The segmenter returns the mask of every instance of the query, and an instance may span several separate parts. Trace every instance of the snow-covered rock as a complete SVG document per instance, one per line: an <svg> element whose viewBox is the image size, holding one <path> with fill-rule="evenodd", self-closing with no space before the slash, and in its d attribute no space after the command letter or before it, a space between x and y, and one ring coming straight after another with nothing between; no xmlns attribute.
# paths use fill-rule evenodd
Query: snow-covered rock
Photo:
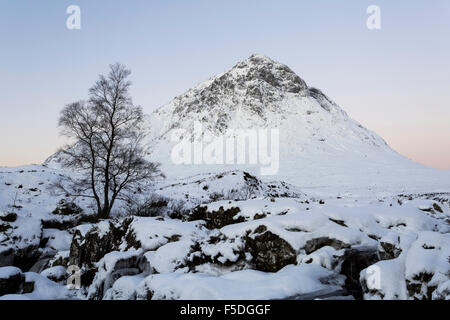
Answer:
<svg viewBox="0 0 450 320"><path fill-rule="evenodd" d="M22 287L23 283L25 279L24 275L20 269L15 267L0 267L0 296L8 294L12 294L19 293Z"/></svg>

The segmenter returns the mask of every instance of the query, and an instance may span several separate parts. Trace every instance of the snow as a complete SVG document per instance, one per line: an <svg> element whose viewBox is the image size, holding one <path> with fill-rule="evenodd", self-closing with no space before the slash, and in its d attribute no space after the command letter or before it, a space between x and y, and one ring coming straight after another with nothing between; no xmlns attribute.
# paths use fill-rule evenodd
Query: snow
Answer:
<svg viewBox="0 0 450 320"><path fill-rule="evenodd" d="M429 231L419 232L418 238L411 246L410 250L408 251L405 262L406 266L405 274L406 278L411 278L422 273L449 275L450 271L450 234L441 234Z"/></svg>
<svg viewBox="0 0 450 320"><path fill-rule="evenodd" d="M22 273L20 269L16 267L9 266L7 267L1 267L0 270L0 279L6 279L11 277Z"/></svg>
<svg viewBox="0 0 450 320"><path fill-rule="evenodd" d="M168 243L173 236L183 239L200 238L205 234L198 228L199 222L183 222L179 220L164 218L164 219L149 217L136 217L131 224L129 229L137 241L139 241L144 251L154 250Z"/></svg>
<svg viewBox="0 0 450 320"><path fill-rule="evenodd" d="M45 270L44 270L40 273L41 275L50 279L64 279L64 277L69 276L67 272L65 267L61 266L54 266L56 267L49 268Z"/></svg>
<svg viewBox="0 0 450 320"><path fill-rule="evenodd" d="M197 300L232 299L241 300L276 299L294 296L321 290L328 287L319 280L325 278L331 274L330 271L315 265L303 265L301 266L288 266L281 270L275 274L249 270L236 271L219 277L198 273L194 274L179 274L175 273L150 275L140 283L137 289L137 297L145 299L149 290L154 293L152 299L192 299Z"/></svg>
<svg viewBox="0 0 450 320"><path fill-rule="evenodd" d="M70 245L72 240L72 236L69 232L56 229L44 229L43 234L43 238L48 238L47 246L58 251L65 251L70 249Z"/></svg>
<svg viewBox="0 0 450 320"><path fill-rule="evenodd" d="M292 213L280 216L270 216L266 218L226 226L221 229L222 233L229 238L235 238L243 235L248 230L255 230L258 226L262 225L266 226L268 230L284 239L296 250L305 246L306 242L313 239L322 237L333 238L352 245L371 246L375 246L376 242L361 231L341 226L331 221L319 210L310 210L308 211Z"/></svg>
<svg viewBox="0 0 450 320"><path fill-rule="evenodd" d="M378 291L382 293L384 299L390 300L407 299L406 286L404 279L404 271L403 256L395 259L381 261L362 271L360 275L362 281L364 281L369 289ZM381 298L379 295L374 295L366 294L365 299L375 299L377 300Z"/></svg>
<svg viewBox="0 0 450 320"><path fill-rule="evenodd" d="M89 288L88 297L92 299L96 298L98 293L106 292L115 282L114 273L122 271L121 275L136 274L132 262L136 263L142 252L142 250L130 250L132 251L122 252L114 251L107 254L97 263L98 271L96 274L92 284Z"/></svg>
<svg viewBox="0 0 450 320"><path fill-rule="evenodd" d="M136 288L139 284L144 278L142 275L138 275L134 276L124 276L120 278L113 284L112 288L108 289L105 295L105 300L134 300L136 293Z"/></svg>
<svg viewBox="0 0 450 320"><path fill-rule="evenodd" d="M150 251L145 254L146 259L150 262L150 266L158 273L166 273L173 272L186 261L184 258L188 256L189 253L194 242L190 240L181 240L174 242L168 243L160 247L155 251Z"/></svg>
<svg viewBox="0 0 450 320"><path fill-rule="evenodd" d="M30 293L18 295L19 294L1 296L0 300L63 300L73 298L73 294L64 285L58 284L39 274L31 272L25 273L25 282L34 282L34 291Z"/></svg>

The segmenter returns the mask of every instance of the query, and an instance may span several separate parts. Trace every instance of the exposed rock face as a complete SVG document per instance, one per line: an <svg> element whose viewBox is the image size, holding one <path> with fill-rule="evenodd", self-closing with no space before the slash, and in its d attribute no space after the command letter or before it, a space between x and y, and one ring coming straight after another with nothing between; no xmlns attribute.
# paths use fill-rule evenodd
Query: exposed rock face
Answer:
<svg viewBox="0 0 450 320"><path fill-rule="evenodd" d="M69 263L80 267L85 266L92 267L94 262L99 261L105 254L118 249L122 239L126 232L131 219L124 219L122 222L115 224L110 221L103 221L95 226L84 235L78 230L75 232L70 249L70 254Z"/></svg>
<svg viewBox="0 0 450 320"><path fill-rule="evenodd" d="M398 247L398 243L388 242L384 241L380 241L379 246L379 255L381 260L395 259L396 258L401 254L402 250Z"/></svg>
<svg viewBox="0 0 450 320"><path fill-rule="evenodd" d="M337 250L350 247L350 245L343 242L339 240L325 237L320 237L307 241L304 248L304 249L307 254L309 254L325 246L330 246Z"/></svg>
<svg viewBox="0 0 450 320"><path fill-rule="evenodd" d="M17 218L17 214L13 212L5 212L0 214L0 220L6 222L12 222L16 221Z"/></svg>
<svg viewBox="0 0 450 320"><path fill-rule="evenodd" d="M222 131L227 129L229 115L229 111L234 111L239 103L243 104L247 110L264 118L264 112L263 105L268 105L276 101L281 99L284 93L307 94L307 86L303 80L298 76L288 67L282 64L275 62L264 56L255 54L249 58L239 63L230 71L216 77L209 82L207 86L189 91L185 96L180 96L174 100L174 114L178 115L182 118L192 113L204 113L206 109L212 113L216 112L217 120L212 131ZM223 102L225 95L229 102L228 111L224 108L218 108ZM192 96L192 99L184 99L187 95Z"/></svg>
<svg viewBox="0 0 450 320"><path fill-rule="evenodd" d="M221 206L218 211L213 211L209 212L206 206L197 206L192 212L189 221L202 220L206 221L206 227L209 229L221 228L227 225L243 222L245 220L242 216L236 219L234 218L240 211L240 209L236 207L225 210Z"/></svg>
<svg viewBox="0 0 450 320"><path fill-rule="evenodd" d="M21 270L15 267L4 267L0 269L0 296L7 294L15 294L20 292L24 281L25 277Z"/></svg>
<svg viewBox="0 0 450 320"><path fill-rule="evenodd" d="M265 226L260 226L254 231L257 233L262 232L254 237L250 236L246 238L246 248L253 257L252 261L255 265L256 270L267 272L276 272L278 271L287 265L296 263L296 252L288 242L271 232L266 230Z"/></svg>
<svg viewBox="0 0 450 320"><path fill-rule="evenodd" d="M117 250L118 249L127 230L128 226L132 219L130 218L114 223L108 220L102 221L96 225L83 235L79 229L75 231L70 248L69 265L78 265L81 269L81 285L85 287L90 286L98 270L95 263L104 257L107 253Z"/></svg>
<svg viewBox="0 0 450 320"><path fill-rule="evenodd" d="M346 276L345 287L350 294L357 299L363 299L363 289L360 282L360 272L364 269L370 266L379 261L378 255L376 249L372 248L359 248L355 249L347 249L342 257L343 261L340 268L340 273Z"/></svg>

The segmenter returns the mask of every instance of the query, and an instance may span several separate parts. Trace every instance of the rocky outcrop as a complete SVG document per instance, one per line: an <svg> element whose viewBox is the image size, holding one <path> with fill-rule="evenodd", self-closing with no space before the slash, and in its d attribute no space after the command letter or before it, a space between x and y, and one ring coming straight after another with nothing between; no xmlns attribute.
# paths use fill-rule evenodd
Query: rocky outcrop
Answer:
<svg viewBox="0 0 450 320"><path fill-rule="evenodd" d="M122 239L123 238L132 219L125 219L122 221L114 223L108 220L103 221L96 225L83 235L80 229L76 230L70 247L70 252L69 263L80 267L85 266L92 267L94 263L98 261L108 253L118 249Z"/></svg>
<svg viewBox="0 0 450 320"><path fill-rule="evenodd" d="M80 229L77 229L74 234L70 248L69 261L69 265L75 265L81 268L81 285L85 287L90 286L98 270L95 264L107 254L118 249L127 230L128 226L132 219L128 218L114 223L108 220L102 221L83 234Z"/></svg>
<svg viewBox="0 0 450 320"><path fill-rule="evenodd" d="M379 255L381 260L385 260L394 259L398 257L401 254L402 250L398 245L398 242L392 241L380 241L379 244Z"/></svg>
<svg viewBox="0 0 450 320"><path fill-rule="evenodd" d="M4 222L13 222L17 220L17 214L13 212L4 212L0 214L0 220Z"/></svg>

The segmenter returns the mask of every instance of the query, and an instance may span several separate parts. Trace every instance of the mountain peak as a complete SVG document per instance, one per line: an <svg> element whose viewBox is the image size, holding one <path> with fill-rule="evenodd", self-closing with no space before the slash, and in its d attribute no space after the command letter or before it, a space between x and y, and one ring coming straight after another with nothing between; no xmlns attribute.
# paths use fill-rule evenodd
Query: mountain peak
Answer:
<svg viewBox="0 0 450 320"><path fill-rule="evenodd" d="M256 64L261 63L276 63L276 62L267 56L266 56L262 54L254 53L248 58L244 61L249 61Z"/></svg>
<svg viewBox="0 0 450 320"><path fill-rule="evenodd" d="M331 117L346 118L345 113L319 90L310 87L293 71L287 66L261 54L253 54L249 57L235 64L232 68L205 81L172 100L169 104L158 109L155 113L167 120L160 132L191 125L193 121L201 121L208 130L217 133L223 132L228 128L237 126L254 127L278 126L280 118L289 118L287 114L304 114L308 115L323 112L332 113Z"/></svg>
<svg viewBox="0 0 450 320"><path fill-rule="evenodd" d="M307 89L306 83L286 65L279 63L264 55L260 54L252 54L250 57L238 63L230 70L224 74L231 73L237 75L238 80L247 82L245 83L255 82L261 85L282 90L282 91L294 93L298 93Z"/></svg>

